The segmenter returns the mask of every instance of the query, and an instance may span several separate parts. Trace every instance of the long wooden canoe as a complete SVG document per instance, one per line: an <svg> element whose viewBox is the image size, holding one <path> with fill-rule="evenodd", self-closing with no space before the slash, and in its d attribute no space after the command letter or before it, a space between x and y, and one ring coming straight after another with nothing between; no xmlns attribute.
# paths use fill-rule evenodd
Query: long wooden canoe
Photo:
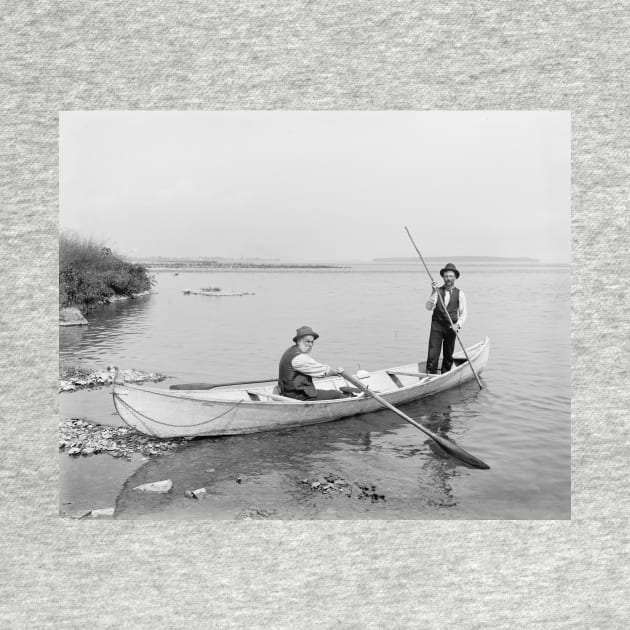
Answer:
<svg viewBox="0 0 630 630"><path fill-rule="evenodd" d="M231 386L216 388L209 391L177 391L120 383L114 380L112 394L115 407L122 420L129 426L140 432L151 436L163 438L194 436L216 436L253 433L308 425L332 421L359 414L377 411L383 408L378 401L366 395L341 399L317 401L298 401L278 395L277 383L273 381L256 383L248 386ZM393 405L400 405L456 387L474 378L463 353L454 353L454 367L448 372L437 376L424 373L425 363L414 363L370 372L369 376L360 378L363 383ZM487 364L489 356L489 338L466 349L476 372L481 373ZM349 385L341 376L316 379L316 386L321 389L333 389Z"/></svg>

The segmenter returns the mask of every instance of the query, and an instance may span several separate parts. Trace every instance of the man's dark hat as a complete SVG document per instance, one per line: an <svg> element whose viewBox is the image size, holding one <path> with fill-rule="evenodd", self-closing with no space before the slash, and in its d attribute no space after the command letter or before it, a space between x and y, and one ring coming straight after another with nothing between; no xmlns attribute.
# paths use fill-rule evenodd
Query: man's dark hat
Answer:
<svg viewBox="0 0 630 630"><path fill-rule="evenodd" d="M456 279L458 279L460 275L460 272L456 269L455 265L451 263L447 263L444 268L440 269L440 274L443 278L445 272L448 271L452 271L456 274Z"/></svg>
<svg viewBox="0 0 630 630"><path fill-rule="evenodd" d="M304 337L308 335L312 335L316 341L319 336L310 326L302 326L296 330L296 335L293 339L294 344L300 338Z"/></svg>

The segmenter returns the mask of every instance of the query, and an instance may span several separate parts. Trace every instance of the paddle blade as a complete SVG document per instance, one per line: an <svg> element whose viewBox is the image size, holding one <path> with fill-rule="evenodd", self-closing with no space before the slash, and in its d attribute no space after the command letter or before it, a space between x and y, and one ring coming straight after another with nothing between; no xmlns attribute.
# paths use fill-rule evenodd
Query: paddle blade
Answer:
<svg viewBox="0 0 630 630"><path fill-rule="evenodd" d="M468 452L459 446L455 442L443 438L434 434L433 440L445 451L450 455L456 458L469 466L480 469L490 469L490 466L478 458Z"/></svg>

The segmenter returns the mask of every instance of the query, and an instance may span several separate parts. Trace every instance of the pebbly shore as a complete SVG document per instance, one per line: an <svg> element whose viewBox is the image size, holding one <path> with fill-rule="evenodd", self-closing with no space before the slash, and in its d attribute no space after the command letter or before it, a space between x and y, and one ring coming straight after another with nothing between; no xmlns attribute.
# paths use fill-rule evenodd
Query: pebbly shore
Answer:
<svg viewBox="0 0 630 630"><path fill-rule="evenodd" d="M59 392L71 392L83 389L87 389L106 386L112 384L115 370L111 365L104 370L95 371L79 367L66 367L60 368L59 381ZM161 382L168 377L160 373L146 372L133 369L118 370L117 381L130 383L155 382Z"/></svg>
<svg viewBox="0 0 630 630"><path fill-rule="evenodd" d="M60 424L59 449L74 457L95 455L101 453L109 455L115 458L124 458L130 461L132 453L137 453L147 456L154 456L163 455L177 449L187 438L163 439L147 436L127 427L114 427L94 424L82 419L71 419Z"/></svg>

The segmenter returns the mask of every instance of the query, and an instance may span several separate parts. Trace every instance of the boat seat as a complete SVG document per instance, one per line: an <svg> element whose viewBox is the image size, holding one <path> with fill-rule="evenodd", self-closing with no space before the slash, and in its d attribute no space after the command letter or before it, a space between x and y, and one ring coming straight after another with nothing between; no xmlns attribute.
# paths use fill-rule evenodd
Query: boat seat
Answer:
<svg viewBox="0 0 630 630"><path fill-rule="evenodd" d="M262 400L271 400L283 402L294 403L302 402L292 398L274 394L269 394L261 391L257 392L248 390L247 393L252 401L260 401L262 396Z"/></svg>
<svg viewBox="0 0 630 630"><path fill-rule="evenodd" d="M435 376L425 372L417 372L397 370L387 370L386 373L391 377L395 375L409 376L420 377Z"/></svg>
<svg viewBox="0 0 630 630"><path fill-rule="evenodd" d="M403 384L398 377L395 372L390 372L388 371L387 373L390 378L398 388L404 387L403 386Z"/></svg>

